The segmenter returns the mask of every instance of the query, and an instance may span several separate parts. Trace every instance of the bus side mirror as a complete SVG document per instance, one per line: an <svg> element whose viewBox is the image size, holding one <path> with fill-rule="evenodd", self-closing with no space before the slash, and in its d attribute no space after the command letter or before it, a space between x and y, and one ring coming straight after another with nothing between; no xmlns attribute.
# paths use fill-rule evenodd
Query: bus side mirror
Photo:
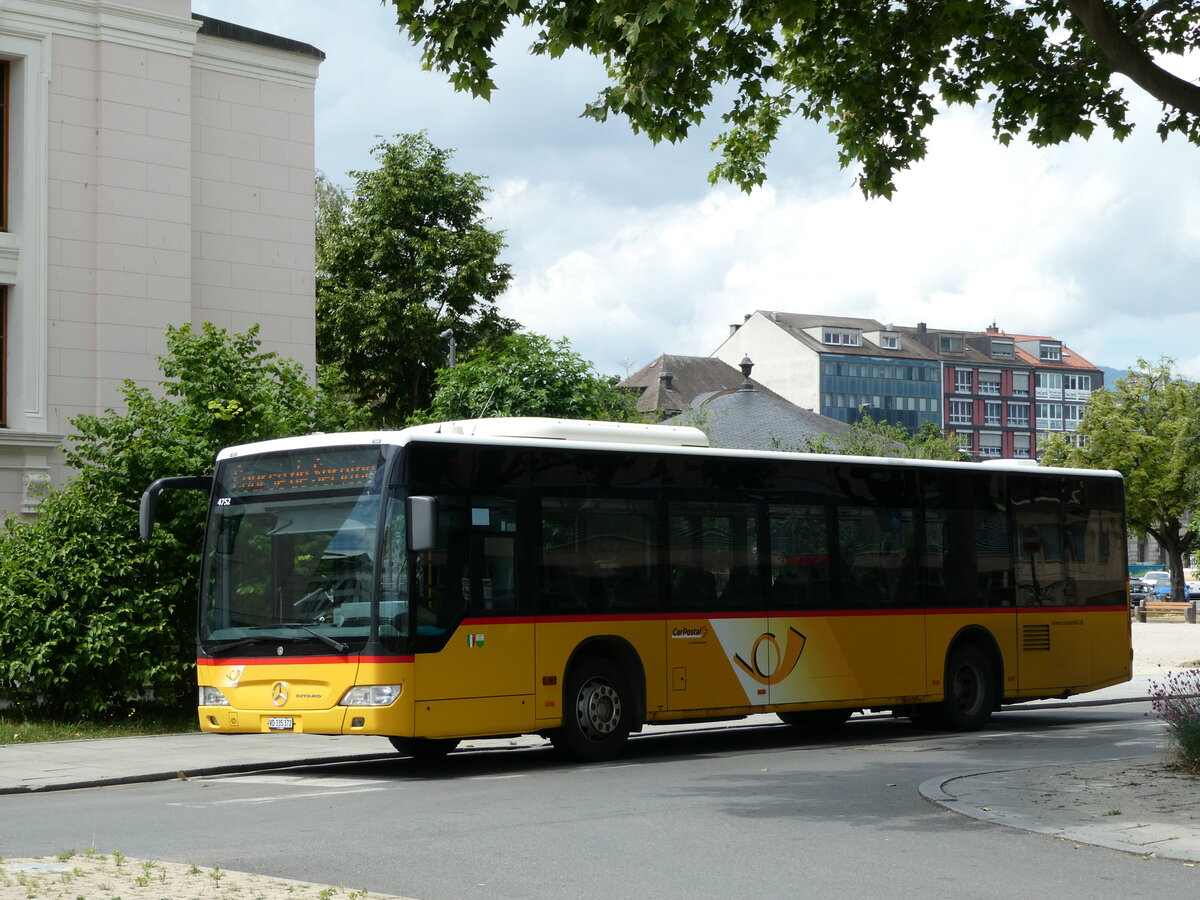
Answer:
<svg viewBox="0 0 1200 900"><path fill-rule="evenodd" d="M434 549L436 542L436 524L437 502L435 497L425 496L409 496L408 501L408 542L410 550L416 552L428 551Z"/></svg>
<svg viewBox="0 0 1200 900"><path fill-rule="evenodd" d="M202 490L206 493L211 493L213 477L209 475L203 476L188 476L161 478L154 481L146 488L141 497L139 511L139 531L141 539L147 541L151 539L155 520L158 496L164 490L183 489Z"/></svg>

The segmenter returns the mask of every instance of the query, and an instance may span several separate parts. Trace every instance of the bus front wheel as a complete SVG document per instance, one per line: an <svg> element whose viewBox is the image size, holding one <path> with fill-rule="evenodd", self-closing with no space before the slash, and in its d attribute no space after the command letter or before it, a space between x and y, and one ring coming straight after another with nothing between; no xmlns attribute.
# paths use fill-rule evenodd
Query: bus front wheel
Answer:
<svg viewBox="0 0 1200 900"><path fill-rule="evenodd" d="M402 755L425 761L442 759L457 747L459 743L459 739L441 739L397 737L393 736L388 739L397 751Z"/></svg>
<svg viewBox="0 0 1200 900"><path fill-rule="evenodd" d="M556 750L569 758L584 761L600 761L614 758L623 750L632 729L632 698L625 678L617 666L605 659L589 659L582 662L573 669L567 681L564 696L563 725L552 733L551 738Z"/></svg>

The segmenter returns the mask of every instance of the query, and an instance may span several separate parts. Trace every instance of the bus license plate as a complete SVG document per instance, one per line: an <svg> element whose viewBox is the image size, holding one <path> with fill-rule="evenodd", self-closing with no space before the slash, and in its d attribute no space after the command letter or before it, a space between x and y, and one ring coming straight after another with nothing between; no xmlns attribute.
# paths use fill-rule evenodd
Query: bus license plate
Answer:
<svg viewBox="0 0 1200 900"><path fill-rule="evenodd" d="M294 717L270 717L267 721L268 729L274 731L287 731L294 730Z"/></svg>

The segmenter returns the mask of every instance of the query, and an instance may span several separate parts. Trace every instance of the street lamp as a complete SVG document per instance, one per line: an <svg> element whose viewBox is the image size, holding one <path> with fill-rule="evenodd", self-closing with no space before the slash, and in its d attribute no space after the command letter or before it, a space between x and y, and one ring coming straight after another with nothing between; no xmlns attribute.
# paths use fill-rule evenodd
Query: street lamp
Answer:
<svg viewBox="0 0 1200 900"><path fill-rule="evenodd" d="M448 367L453 368L456 364L456 343L452 329L447 329L440 334L441 339L448 341L449 347Z"/></svg>

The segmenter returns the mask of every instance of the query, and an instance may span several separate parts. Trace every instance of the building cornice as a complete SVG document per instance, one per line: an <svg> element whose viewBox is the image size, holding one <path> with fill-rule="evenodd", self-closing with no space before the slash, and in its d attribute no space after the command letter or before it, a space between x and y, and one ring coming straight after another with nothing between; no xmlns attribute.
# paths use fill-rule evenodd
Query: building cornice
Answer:
<svg viewBox="0 0 1200 900"><path fill-rule="evenodd" d="M26 33L48 33L95 41L103 41L182 56L191 57L195 45L198 23L191 18L190 12L184 16L171 15L156 10L130 6L108 0L0 0L0 14L6 26L16 26Z"/></svg>

